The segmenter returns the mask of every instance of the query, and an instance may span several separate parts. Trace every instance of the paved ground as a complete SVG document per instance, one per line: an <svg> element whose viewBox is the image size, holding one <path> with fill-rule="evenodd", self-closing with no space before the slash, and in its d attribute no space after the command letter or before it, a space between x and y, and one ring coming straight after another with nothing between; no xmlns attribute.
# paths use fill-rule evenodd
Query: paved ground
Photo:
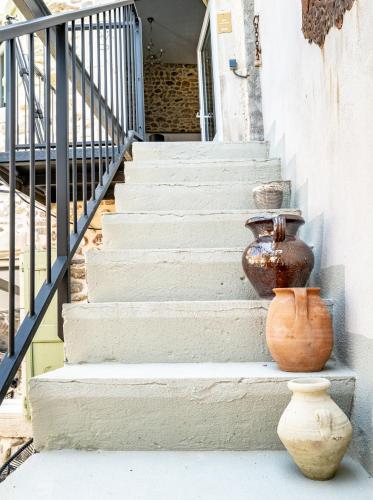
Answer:
<svg viewBox="0 0 373 500"><path fill-rule="evenodd" d="M344 460L336 477L331 481L317 482L308 480L298 470L286 452L91 452L66 451L48 452L35 455L24 464L0 486L0 496L2 500L99 500L265 500L373 500L373 480L361 466L348 457Z"/></svg>

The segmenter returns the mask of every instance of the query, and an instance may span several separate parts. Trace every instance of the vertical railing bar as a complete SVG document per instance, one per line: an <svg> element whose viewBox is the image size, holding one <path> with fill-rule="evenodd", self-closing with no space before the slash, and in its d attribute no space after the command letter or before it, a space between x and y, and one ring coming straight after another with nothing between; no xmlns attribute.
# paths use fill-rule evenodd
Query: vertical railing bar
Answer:
<svg viewBox="0 0 373 500"><path fill-rule="evenodd" d="M120 66L119 67L118 52L118 33L117 20L118 22L117 13L117 9L114 9L114 46L115 68L115 97L116 101L115 110L115 115L117 127L117 142L118 154L120 150L121 139L120 126L120 122L119 115L120 117L119 106L119 74L118 74Z"/></svg>
<svg viewBox="0 0 373 500"><path fill-rule="evenodd" d="M69 260L69 242L70 228L69 205L69 160L68 129L69 125L68 110L69 94L68 77L67 24L63 24L56 27L56 80L57 84L56 95L56 112L57 116L56 127L56 191L57 213L57 257ZM63 339L62 305L70 301L70 278L69 273L70 271L69 266L58 288L58 336Z"/></svg>
<svg viewBox="0 0 373 500"><path fill-rule="evenodd" d="M127 55L126 59L127 63L127 96L128 118L128 128L131 129L132 117L132 110L131 87L131 71L130 48L130 30L129 26L130 20L129 12L129 8L127 5L126 10L126 21L125 25L126 35L126 49Z"/></svg>
<svg viewBox="0 0 373 500"><path fill-rule="evenodd" d="M55 96L54 92L51 92L51 133L51 142L55 143L55 134L54 119L55 115L54 110L55 106L54 102Z"/></svg>
<svg viewBox="0 0 373 500"><path fill-rule="evenodd" d="M46 160L46 222L47 242L47 246L46 250L47 254L47 275L46 282L51 284L51 269L52 265L51 246L51 165L51 64L50 41L50 30L49 27L46 31L45 48L45 109L44 117L45 127L45 138Z"/></svg>
<svg viewBox="0 0 373 500"><path fill-rule="evenodd" d="M134 130L135 128L135 113L136 115L135 103L134 94L135 96L134 82L135 84L134 75L134 42L133 19L133 14L131 8L130 10L130 22L129 26L130 30L130 42L131 64L131 90L132 112L132 120L131 129Z"/></svg>
<svg viewBox="0 0 373 500"><path fill-rule="evenodd" d="M113 52L112 29L112 20L111 9L109 12L109 55L110 63L109 67L110 79L110 94L111 100L110 98L111 108L111 136L112 148L111 146L112 154L112 160L114 163L115 155L115 136L114 113L114 99L113 76Z"/></svg>
<svg viewBox="0 0 373 500"><path fill-rule="evenodd" d="M94 200L95 198L95 143L94 122L95 118L94 109L94 73L93 50L93 20L92 16L89 16L89 54L90 76L90 122L91 144L91 199Z"/></svg>
<svg viewBox="0 0 373 500"><path fill-rule="evenodd" d="M29 135L29 122L28 118L29 110L29 105L27 99L26 90L27 89L23 88L24 100L24 104L25 114L24 118L25 134L25 139L24 143L28 145L29 139L28 140Z"/></svg>
<svg viewBox="0 0 373 500"><path fill-rule="evenodd" d="M17 80L15 48L15 40L12 39L7 42L6 62L7 66L6 89L7 120L8 126L9 166L9 263L8 316L8 357L14 356L15 318L15 238L16 216L15 202L16 180L16 159L15 155L16 139L16 109L15 92Z"/></svg>
<svg viewBox="0 0 373 500"><path fill-rule="evenodd" d="M29 196L30 200L29 209L30 210L29 219L30 267L29 272L29 315L33 316L35 312L34 304L35 302L35 72L34 49L34 34L29 34L29 90L29 121L30 143L29 177Z"/></svg>
<svg viewBox="0 0 373 500"><path fill-rule="evenodd" d="M135 49L136 63L135 67L136 73L136 130L142 138L144 135L145 128L144 105L144 95L143 72L143 57L142 34L142 30L141 19L136 19L135 40Z"/></svg>
<svg viewBox="0 0 373 500"><path fill-rule="evenodd" d="M6 97L3 92L2 82L6 80L4 80L5 76L5 67L4 69L2 64L1 63L0 72L0 79L1 83L0 88L0 104L2 108L6 102ZM4 140L8 141L8 133L6 139Z"/></svg>
<svg viewBox="0 0 373 500"><path fill-rule="evenodd" d="M82 188L83 210L84 215L87 215L87 197L88 199L87 190L87 150L86 127L86 81L85 56L86 52L85 47L85 22L83 17L81 20L81 60L82 66L81 81L82 93L81 91L82 103Z"/></svg>
<svg viewBox="0 0 373 500"><path fill-rule="evenodd" d="M19 98L18 79L18 74L16 69L15 93L15 103L16 123L16 144L19 144L20 135L19 128ZM15 61L15 65L16 67L16 63Z"/></svg>
<svg viewBox="0 0 373 500"><path fill-rule="evenodd" d="M98 80L97 83L99 99L98 120L99 149L99 183L101 187L103 184L103 159L102 136L102 104L101 81L101 35L100 20L100 16L101 15L97 14L97 50L97 76Z"/></svg>
<svg viewBox="0 0 373 500"><path fill-rule="evenodd" d="M121 116L122 138L122 144L124 144L125 137L127 133L127 126L125 118L124 109L124 105L126 94L124 83L124 73L125 69L123 45L124 41L123 34L124 16L123 11L123 6L119 10L119 27L120 25L119 34L119 45L120 55L119 53L120 61L120 92L121 100L120 98L121 106Z"/></svg>
<svg viewBox="0 0 373 500"><path fill-rule="evenodd" d="M103 13L104 37L104 84L105 106L105 157L106 155L105 163L105 168L107 173L109 170L109 134L108 105L108 85L107 81L108 77L107 72L108 68L107 61L107 45L106 47L107 42L106 16L106 12Z"/></svg>
<svg viewBox="0 0 373 500"><path fill-rule="evenodd" d="M72 71L72 161L72 175L73 221L73 232L76 234L78 230L78 196L77 189L78 185L77 162L77 106L76 73L76 63L77 59L76 54L76 28L75 21L72 21L71 26L71 33Z"/></svg>
<svg viewBox="0 0 373 500"><path fill-rule="evenodd" d="M135 88L135 53L134 46L135 48L134 39L135 35L134 24L134 15L132 10L131 13L131 20L130 24L131 34L131 67L132 87L131 85L132 91L132 107L133 111L132 116L132 130L136 130L136 111Z"/></svg>

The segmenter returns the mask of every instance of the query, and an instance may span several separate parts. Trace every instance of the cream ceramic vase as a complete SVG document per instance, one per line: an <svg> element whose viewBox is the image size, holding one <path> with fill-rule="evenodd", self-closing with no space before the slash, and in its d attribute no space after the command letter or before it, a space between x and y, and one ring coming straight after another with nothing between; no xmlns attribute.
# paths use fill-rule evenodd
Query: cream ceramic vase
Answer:
<svg viewBox="0 0 373 500"><path fill-rule="evenodd" d="M327 391L330 386L329 380L322 378L299 378L289 382L288 387L293 393L291 400L280 419L277 431L282 442L304 475L311 479L318 480L327 480L334 476L352 438L352 429L349 419L331 398Z"/></svg>

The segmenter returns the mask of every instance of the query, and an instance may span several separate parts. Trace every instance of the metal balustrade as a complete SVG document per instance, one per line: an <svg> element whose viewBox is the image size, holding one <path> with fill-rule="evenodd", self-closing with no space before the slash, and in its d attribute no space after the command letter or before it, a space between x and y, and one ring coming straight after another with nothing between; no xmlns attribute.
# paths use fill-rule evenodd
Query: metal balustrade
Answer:
<svg viewBox="0 0 373 500"><path fill-rule="evenodd" d="M0 171L1 181L9 185L9 323L8 350L0 364L0 403L4 398L55 293L58 297L59 334L62 339L62 304L70 301L70 263L100 203L104 197L133 140L143 140L144 116L142 62L142 31L134 0L114 3L8 25L0 28L0 43L6 43L6 78L5 89L7 149ZM15 323L16 300L16 218L15 203L18 189L27 194L29 206L29 309L17 331ZM37 202L44 204L46 216L46 280L37 293L35 282L35 215ZM20 67L27 72L25 93L29 106L22 106L20 96ZM22 113L24 117L25 144L19 142ZM55 217L56 234L55 245L52 236L52 222Z"/></svg>

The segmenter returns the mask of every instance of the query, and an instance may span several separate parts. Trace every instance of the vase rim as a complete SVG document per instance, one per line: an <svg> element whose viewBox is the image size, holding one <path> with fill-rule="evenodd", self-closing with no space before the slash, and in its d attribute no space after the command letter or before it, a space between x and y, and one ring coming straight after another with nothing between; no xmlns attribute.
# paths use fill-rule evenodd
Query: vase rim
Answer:
<svg viewBox="0 0 373 500"><path fill-rule="evenodd" d="M304 290L311 291L319 293L321 292L321 288L319 287L288 287L284 288L274 288L273 291L274 293L281 292L279 293L283 292L295 290Z"/></svg>
<svg viewBox="0 0 373 500"><path fill-rule="evenodd" d="M249 218L246 222L246 226L252 223L259 222L268 222L272 221L275 217L282 215L286 218L286 220L291 222L292 221L299 222L303 224L305 223L305 221L303 217L299 215L288 213L281 213L279 214L268 215L264 214L259 214L255 216Z"/></svg>
<svg viewBox="0 0 373 500"><path fill-rule="evenodd" d="M293 392L309 393L316 392L324 391L328 389L331 385L331 383L328 379L319 377L302 377L300 378L294 379L288 382L288 388Z"/></svg>

